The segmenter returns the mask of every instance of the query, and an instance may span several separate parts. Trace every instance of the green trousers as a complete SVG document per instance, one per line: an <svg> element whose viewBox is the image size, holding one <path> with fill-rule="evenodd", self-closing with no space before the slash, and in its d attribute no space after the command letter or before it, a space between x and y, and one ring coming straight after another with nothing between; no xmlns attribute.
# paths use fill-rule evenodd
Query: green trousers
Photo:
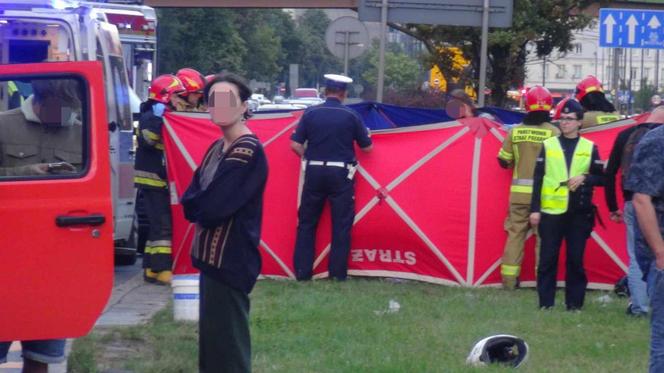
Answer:
<svg viewBox="0 0 664 373"><path fill-rule="evenodd" d="M242 373L251 372L251 347L249 325L249 317L250 303L248 295L225 284L201 272L200 279L199 351L199 371L203 373Z"/></svg>

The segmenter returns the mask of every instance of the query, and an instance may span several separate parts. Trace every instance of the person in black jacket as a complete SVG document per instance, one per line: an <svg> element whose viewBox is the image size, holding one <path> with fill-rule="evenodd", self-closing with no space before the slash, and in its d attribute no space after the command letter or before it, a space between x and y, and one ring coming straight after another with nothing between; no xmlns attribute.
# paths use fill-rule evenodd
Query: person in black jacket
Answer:
<svg viewBox="0 0 664 373"><path fill-rule="evenodd" d="M579 130L583 116L583 109L577 101L569 100L563 109L560 119L561 135L544 141L542 150L535 166L530 222L533 227L538 227L541 240L541 247L537 273L537 286L540 308L547 309L554 306L559 252L563 238L566 243L566 276L565 301L568 311L579 310L583 306L587 281L583 264L583 258L586 242L592 231L595 215L595 207L592 203L593 186L604 185L603 167L597 148L592 142L579 136Z"/></svg>
<svg viewBox="0 0 664 373"><path fill-rule="evenodd" d="M147 101L141 104L141 111L137 136L138 142L135 159L134 183L141 197L149 225L149 229L143 257L144 279L148 282L162 284L170 284L172 276L172 254L171 239L172 231L169 194L164 151L164 145L161 137L164 111L173 111L176 104L181 100L177 95L185 90L181 82L173 75L163 75L154 79L149 88L149 97Z"/></svg>
<svg viewBox="0 0 664 373"><path fill-rule="evenodd" d="M625 182L628 178L634 153L638 143L646 132L664 123L664 106L654 110L645 123L630 127L619 133L614 143L605 172L607 176L605 194L606 200L610 213L610 219L615 222L624 222L626 229L626 246L629 257L628 284L630 295L630 303L627 309L626 314L634 316L645 316L649 309L645 282L637 261L635 247L636 243L635 234L638 228L632 203L632 192L624 188ZM625 207L621 210L618 206L616 194L616 175L620 169L622 176L622 193Z"/></svg>
<svg viewBox="0 0 664 373"><path fill-rule="evenodd" d="M214 142L204 157L181 201L186 219L197 225L191 251L192 263L200 272L199 372L249 372L251 368L251 348L249 328L249 294L253 288L261 269L261 258L258 249L261 227L263 196L268 170L267 161L262 145L246 124L248 113L247 101L252 93L242 78L232 74L216 75L206 86L204 92L213 122L221 128L224 137Z"/></svg>

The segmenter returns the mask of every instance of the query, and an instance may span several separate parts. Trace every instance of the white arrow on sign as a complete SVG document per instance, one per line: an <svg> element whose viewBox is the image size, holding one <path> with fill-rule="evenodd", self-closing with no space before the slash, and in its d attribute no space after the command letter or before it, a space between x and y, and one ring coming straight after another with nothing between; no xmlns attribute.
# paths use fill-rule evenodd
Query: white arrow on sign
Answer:
<svg viewBox="0 0 664 373"><path fill-rule="evenodd" d="M626 23L628 28L628 44L635 44L636 28L638 24L638 22L634 16L635 15L631 15Z"/></svg>
<svg viewBox="0 0 664 373"><path fill-rule="evenodd" d="M616 25L616 21L615 20L611 14L610 13L603 23L605 26L606 24L606 42L608 43L612 43L613 41L613 34L614 26Z"/></svg>
<svg viewBox="0 0 664 373"><path fill-rule="evenodd" d="M656 29L660 27L661 25L660 21L658 20L657 16L653 15L648 24L648 26L652 29Z"/></svg>

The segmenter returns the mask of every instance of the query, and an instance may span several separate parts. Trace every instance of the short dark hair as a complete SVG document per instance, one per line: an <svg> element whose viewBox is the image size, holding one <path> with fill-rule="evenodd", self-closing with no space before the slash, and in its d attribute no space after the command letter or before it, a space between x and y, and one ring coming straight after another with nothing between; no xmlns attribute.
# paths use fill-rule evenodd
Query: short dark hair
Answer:
<svg viewBox="0 0 664 373"><path fill-rule="evenodd" d="M208 104L209 94L212 86L217 83L224 82L232 84L236 86L242 102L246 101L251 97L252 91L248 84L244 78L236 74L230 73L223 73L219 74L216 74L213 79L208 82L205 86L204 91L204 95L203 97L205 104ZM244 115L245 119L250 117L249 109Z"/></svg>
<svg viewBox="0 0 664 373"><path fill-rule="evenodd" d="M339 95L343 94L347 92L347 90L342 88L336 87L326 87L325 90L325 95Z"/></svg>
<svg viewBox="0 0 664 373"><path fill-rule="evenodd" d="M34 102L38 103L48 98L58 98L63 104L70 105L77 108L81 107L81 93L79 82L73 79L54 78L56 79L36 79L31 81Z"/></svg>

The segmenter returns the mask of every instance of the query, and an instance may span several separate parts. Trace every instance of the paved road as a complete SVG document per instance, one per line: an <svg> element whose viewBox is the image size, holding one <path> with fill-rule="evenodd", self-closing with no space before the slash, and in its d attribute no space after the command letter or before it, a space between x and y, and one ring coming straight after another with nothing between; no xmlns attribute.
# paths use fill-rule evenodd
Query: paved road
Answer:
<svg viewBox="0 0 664 373"><path fill-rule="evenodd" d="M114 288L108 304L95 325L95 329L113 326L128 325L135 325L146 322L158 311L166 305L171 295L170 287L143 283L140 258L134 266L115 266ZM0 365L0 373L21 373L22 366L20 345L17 341L11 347L7 363ZM50 365L49 373L66 373L66 363ZM70 350L72 339L67 342L67 354Z"/></svg>

